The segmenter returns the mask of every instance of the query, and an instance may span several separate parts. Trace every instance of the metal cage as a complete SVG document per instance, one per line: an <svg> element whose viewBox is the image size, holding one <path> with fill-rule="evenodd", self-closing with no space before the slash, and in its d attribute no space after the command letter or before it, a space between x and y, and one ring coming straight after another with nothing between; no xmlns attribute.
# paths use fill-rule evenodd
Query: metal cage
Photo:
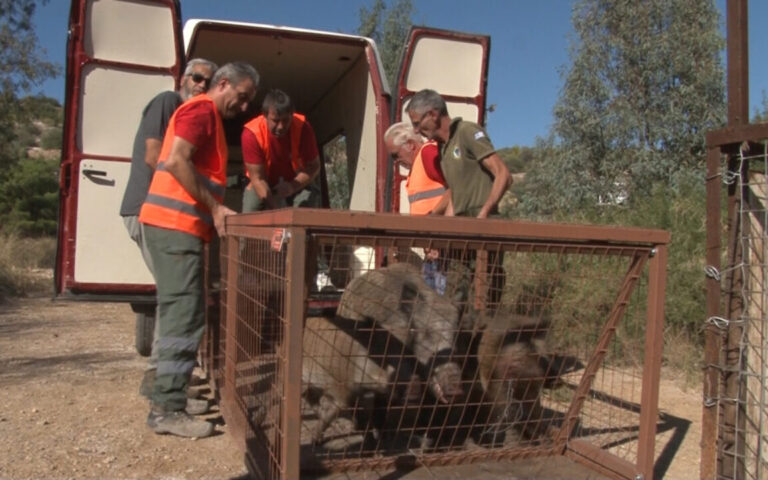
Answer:
<svg viewBox="0 0 768 480"><path fill-rule="evenodd" d="M220 315L211 315L206 354L217 386L223 416L244 449L250 470L259 478L297 479L302 472L394 469L405 464L444 465L561 454L613 478L653 478L658 429L664 429L658 410L668 233L652 230L399 215L302 209L289 209L230 217L221 247Z"/></svg>

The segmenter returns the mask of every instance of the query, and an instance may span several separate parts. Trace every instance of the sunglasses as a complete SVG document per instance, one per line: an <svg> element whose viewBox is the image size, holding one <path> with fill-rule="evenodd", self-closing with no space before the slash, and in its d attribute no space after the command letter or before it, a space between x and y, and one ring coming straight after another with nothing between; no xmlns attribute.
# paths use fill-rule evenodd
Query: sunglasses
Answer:
<svg viewBox="0 0 768 480"><path fill-rule="evenodd" d="M211 78L207 77L200 73L196 72L193 73L189 75L191 79L192 79L194 83L199 83L204 82L206 87L208 87L210 83L211 79Z"/></svg>

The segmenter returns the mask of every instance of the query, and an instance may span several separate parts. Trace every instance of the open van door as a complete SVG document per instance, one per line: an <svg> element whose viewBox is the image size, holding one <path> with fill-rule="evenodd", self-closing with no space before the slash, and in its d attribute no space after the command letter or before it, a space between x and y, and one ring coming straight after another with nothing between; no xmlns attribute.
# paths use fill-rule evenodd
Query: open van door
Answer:
<svg viewBox="0 0 768 480"><path fill-rule="evenodd" d="M413 27L410 32L403 55L394 101L395 109L393 117L395 122L404 118L404 107L412 95L421 90L427 88L434 90L441 94L446 101L449 115L484 124L485 113L487 77L490 42L489 36L464 33L420 27ZM407 213L409 208L405 186L407 170L399 166L394 176L392 195L392 210Z"/></svg>
<svg viewBox="0 0 768 480"><path fill-rule="evenodd" d="M67 54L65 112L60 179L60 205L55 285L57 295L104 299L135 301L153 297L154 282L142 259L138 248L129 237L118 212L129 174L133 141L144 106L160 91L176 89L184 58L180 24L180 9L178 0L73 0L70 13Z"/></svg>

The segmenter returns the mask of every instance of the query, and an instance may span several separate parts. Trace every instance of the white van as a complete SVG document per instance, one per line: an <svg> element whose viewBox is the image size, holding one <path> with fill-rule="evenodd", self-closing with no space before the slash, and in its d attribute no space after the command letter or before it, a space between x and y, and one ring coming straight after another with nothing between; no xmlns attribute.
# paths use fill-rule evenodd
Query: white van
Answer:
<svg viewBox="0 0 768 480"><path fill-rule="evenodd" d="M431 87L445 96L451 115L484 122L486 77L490 43L489 37L414 27L406 46L396 91L391 94L374 41L366 37L290 27L214 20L188 20L184 26L182 39L180 4L175 0L72 0L67 52L65 120L60 179L60 211L55 279L57 295L68 298L130 302L139 315L137 346L146 355L148 343L139 344L140 329L154 299L154 284L137 248L128 236L118 212L129 173L132 144L144 106L160 91L176 89L186 58L202 57L221 64L237 60L251 63L261 75L261 85L249 115L225 122L230 150L228 183L235 186L243 168L239 145L242 125L258 112L264 91L280 87L292 97L297 111L306 115L314 129L322 156L331 148L344 146L348 169L349 209L365 211L408 211L407 196L401 194L405 172L394 172L384 144L383 133L401 115L402 103L418 90ZM238 210L242 191L239 186L228 190L227 204ZM327 178L322 175L322 187L327 207Z"/></svg>

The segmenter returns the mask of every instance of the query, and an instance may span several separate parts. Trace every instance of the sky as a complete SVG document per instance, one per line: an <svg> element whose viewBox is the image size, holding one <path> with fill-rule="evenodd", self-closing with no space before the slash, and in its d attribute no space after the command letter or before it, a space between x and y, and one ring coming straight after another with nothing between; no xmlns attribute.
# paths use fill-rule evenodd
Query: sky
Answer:
<svg viewBox="0 0 768 480"><path fill-rule="evenodd" d="M513 146L534 146L537 137L545 137L550 130L553 110L562 86L561 72L569 65L569 45L573 39L571 20L573 0L481 0L474 2L463 0L413 0L413 24L491 36L487 100L487 105L495 105L495 110L487 118L487 132L497 148ZM255 0L181 0L182 23L191 18L200 18L271 24L337 32L354 33L359 23L359 7L372 5L373 0L287 0L277 1ZM768 62L763 61L768 48L768 35L758 35L758 20L768 18L768 2L764 0L749 0L750 82L750 113L762 105L763 93L768 91ZM46 51L48 59L65 67L69 2L65 0L50 0L46 5L38 5L34 21L40 44ZM40 93L64 101L64 81L62 75L32 89L29 93ZM715 0L721 15L721 24L724 35L725 0Z"/></svg>

